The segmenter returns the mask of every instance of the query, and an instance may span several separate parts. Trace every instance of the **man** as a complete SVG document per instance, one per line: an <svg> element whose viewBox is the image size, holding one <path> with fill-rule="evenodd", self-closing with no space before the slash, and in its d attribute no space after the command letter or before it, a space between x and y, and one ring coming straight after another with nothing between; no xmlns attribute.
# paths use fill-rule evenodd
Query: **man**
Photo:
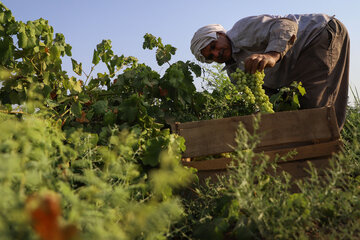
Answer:
<svg viewBox="0 0 360 240"><path fill-rule="evenodd" d="M301 108L311 108L334 105L340 130L344 124L348 97L350 40L345 26L337 19L324 14L305 14L303 15L292 15L280 16L264 15L247 17L240 20L227 32L220 24L210 24L199 29L194 35L191 41L191 51L199 61L209 63L214 62L225 63L225 69L229 75L238 68L242 69L249 73L265 70L265 75L263 87L268 95L275 93L279 88L290 85L293 81L302 82L307 93L300 100Z"/></svg>

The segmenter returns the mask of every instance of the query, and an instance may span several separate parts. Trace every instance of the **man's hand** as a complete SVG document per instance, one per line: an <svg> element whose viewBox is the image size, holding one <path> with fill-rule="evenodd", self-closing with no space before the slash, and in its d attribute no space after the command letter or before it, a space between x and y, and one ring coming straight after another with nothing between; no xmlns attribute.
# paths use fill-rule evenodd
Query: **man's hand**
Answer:
<svg viewBox="0 0 360 240"><path fill-rule="evenodd" d="M269 53L259 54L253 54L246 58L245 61L244 65L245 69L245 72L249 73L254 74L257 70L261 72L262 71L267 67L274 67L276 63L280 58L280 53L276 52L267 52Z"/></svg>

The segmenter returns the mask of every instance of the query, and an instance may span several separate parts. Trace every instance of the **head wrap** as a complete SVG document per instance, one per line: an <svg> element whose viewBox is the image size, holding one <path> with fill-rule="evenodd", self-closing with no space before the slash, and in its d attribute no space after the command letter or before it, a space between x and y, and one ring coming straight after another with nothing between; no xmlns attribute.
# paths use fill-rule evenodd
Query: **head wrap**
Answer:
<svg viewBox="0 0 360 240"><path fill-rule="evenodd" d="M218 24L211 24L203 27L197 30L194 35L191 41L191 45L190 48L193 54L195 55L196 59L202 62L210 63L214 61L211 60L206 60L204 56L201 54L201 50L204 48L213 41L217 39L217 32L221 32L225 33L226 31L222 25Z"/></svg>

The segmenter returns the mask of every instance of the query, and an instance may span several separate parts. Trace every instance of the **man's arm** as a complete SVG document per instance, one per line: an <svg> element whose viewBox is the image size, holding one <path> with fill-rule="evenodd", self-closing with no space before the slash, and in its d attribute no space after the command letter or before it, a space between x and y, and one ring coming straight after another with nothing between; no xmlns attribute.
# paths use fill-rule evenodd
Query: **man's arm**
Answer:
<svg viewBox="0 0 360 240"><path fill-rule="evenodd" d="M246 58L244 63L245 71L251 73L255 73L257 70L261 72L268 67L274 67L277 62L281 60L281 59L293 45L296 39L297 25L293 22L287 19L279 19L279 21L273 25L270 29L270 38L268 46L263 54L253 54Z"/></svg>
<svg viewBox="0 0 360 240"><path fill-rule="evenodd" d="M267 67L274 67L278 60L280 60L280 53L278 52L273 51L262 54L253 54L246 58L244 63L245 71L252 74L256 72L257 70L261 72L262 71Z"/></svg>
<svg viewBox="0 0 360 240"><path fill-rule="evenodd" d="M297 23L292 20L285 18L271 19L267 18L263 18L262 21L257 23L257 27L253 29L253 39L259 39L264 38L268 39L266 48L264 53L259 53L253 54L246 58L244 62L245 71L252 73L254 73L258 70L261 71L268 67L274 67L276 63L282 59L282 58L293 45L295 41L298 28ZM252 24L256 23L260 19L256 19ZM260 28L263 23L264 28ZM264 29L268 29L264 34ZM267 28L270 23L271 26Z"/></svg>

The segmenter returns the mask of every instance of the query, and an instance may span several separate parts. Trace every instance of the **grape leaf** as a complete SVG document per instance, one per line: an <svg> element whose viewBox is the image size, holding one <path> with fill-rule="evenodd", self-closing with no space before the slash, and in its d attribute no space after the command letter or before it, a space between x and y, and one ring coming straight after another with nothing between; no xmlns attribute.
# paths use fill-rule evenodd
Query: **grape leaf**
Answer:
<svg viewBox="0 0 360 240"><path fill-rule="evenodd" d="M72 58L71 57L73 71L80 76L82 75L82 63L78 64L80 63L76 63L78 62Z"/></svg>
<svg viewBox="0 0 360 240"><path fill-rule="evenodd" d="M301 95L304 96L306 93L304 86L303 88L301 81L298 86L298 89Z"/></svg>
<svg viewBox="0 0 360 240"><path fill-rule="evenodd" d="M74 102L71 106L71 113L75 115L77 118L81 118L81 113L82 107L80 103L81 102Z"/></svg>
<svg viewBox="0 0 360 240"><path fill-rule="evenodd" d="M161 137L157 137L151 139L146 142L145 151L143 156L142 161L144 165L148 165L154 167L158 165L159 163L159 156L162 150L163 150L163 146L166 146L168 143L168 139L166 139Z"/></svg>
<svg viewBox="0 0 360 240"><path fill-rule="evenodd" d="M93 109L95 114L100 115L101 115L105 114L108 107L108 101L104 100L100 100L98 101L92 105L92 109Z"/></svg>
<svg viewBox="0 0 360 240"><path fill-rule="evenodd" d="M72 56L71 50L72 48L72 46L68 44L66 44L65 47L65 52L67 56Z"/></svg>
<svg viewBox="0 0 360 240"><path fill-rule="evenodd" d="M95 66L96 65L99 63L100 59L98 51L97 52L94 48L93 58L92 62Z"/></svg>
<svg viewBox="0 0 360 240"><path fill-rule="evenodd" d="M200 77L201 75L201 67L199 65L189 61L187 61L187 63L191 70L192 71L194 72L196 77Z"/></svg>

